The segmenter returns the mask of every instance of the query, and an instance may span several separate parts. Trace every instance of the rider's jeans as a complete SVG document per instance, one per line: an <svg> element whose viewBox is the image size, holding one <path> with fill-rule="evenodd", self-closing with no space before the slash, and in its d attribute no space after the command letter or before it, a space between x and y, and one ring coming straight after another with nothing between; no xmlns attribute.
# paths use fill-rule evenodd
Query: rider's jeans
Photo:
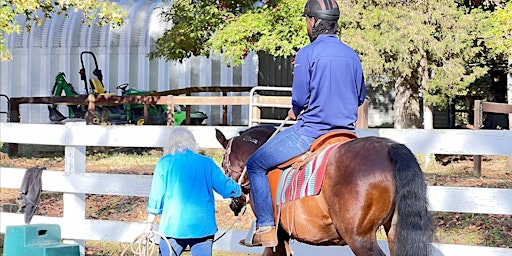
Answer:
<svg viewBox="0 0 512 256"><path fill-rule="evenodd" d="M251 188L252 192L251 196L255 207L254 212L256 216L256 223L258 227L271 226L275 225L269 183L266 174L276 166L284 162L309 150L310 146L314 142L315 138L301 135L297 132L297 128L293 125L277 134L272 138L261 146L248 160L246 164Z"/></svg>

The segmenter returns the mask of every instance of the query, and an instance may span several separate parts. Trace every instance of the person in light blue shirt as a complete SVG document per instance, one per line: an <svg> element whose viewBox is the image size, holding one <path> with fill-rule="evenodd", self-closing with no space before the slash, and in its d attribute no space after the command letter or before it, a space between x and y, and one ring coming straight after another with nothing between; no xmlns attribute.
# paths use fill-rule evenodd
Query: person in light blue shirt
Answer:
<svg viewBox="0 0 512 256"><path fill-rule="evenodd" d="M311 43L300 49L296 54L294 66L294 75L292 87L292 107L288 113L288 118L298 121L295 124L280 132L270 139L253 153L246 163L247 171L249 178L257 228L250 246L273 247L277 245L277 230L275 225L270 190L267 173L276 166L307 151L315 139L326 133L337 130L354 131L359 106L363 104L366 94L363 72L361 62L357 53L347 45L340 41L337 35L340 10L335 0L308 0L305 6L303 15L306 19L307 30ZM248 245L244 239L241 244Z"/></svg>
<svg viewBox="0 0 512 256"><path fill-rule="evenodd" d="M216 224L214 191L226 198L234 198L241 195L241 188L236 182L226 176L211 158L197 153L198 147L193 135L190 131L182 127L176 127L170 133L168 146L164 152L164 156L160 158L155 168L147 206L148 220L148 227L152 228L156 215L161 215L159 225L158 232L166 236L172 248L168 248L167 243L162 239L160 243L159 256L176 256L181 254L184 248L190 245L192 256L212 255L212 245L214 236L218 229Z"/></svg>

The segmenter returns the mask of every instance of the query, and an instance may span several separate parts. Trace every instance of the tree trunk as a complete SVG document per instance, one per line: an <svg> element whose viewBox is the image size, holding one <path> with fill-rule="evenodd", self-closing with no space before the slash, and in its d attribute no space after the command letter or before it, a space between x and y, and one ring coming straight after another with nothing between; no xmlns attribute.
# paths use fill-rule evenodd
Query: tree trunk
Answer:
<svg viewBox="0 0 512 256"><path fill-rule="evenodd" d="M398 129L409 128L420 128L421 124L418 92L417 79L409 77L405 79L401 78L396 80L394 87L396 93L393 108L394 106L394 128Z"/></svg>
<svg viewBox="0 0 512 256"><path fill-rule="evenodd" d="M424 102L423 109L423 121L424 129L433 129L433 108L431 104L428 104Z"/></svg>
<svg viewBox="0 0 512 256"><path fill-rule="evenodd" d="M429 91L429 81L428 62L425 51L421 54L423 56L420 62L421 87L420 89L423 95L426 95ZM432 104L425 101L423 96L423 129L433 129L433 113L432 108L433 110ZM435 162L435 154L427 153L424 158L424 167L428 169L432 164L432 162Z"/></svg>
<svg viewBox="0 0 512 256"><path fill-rule="evenodd" d="M423 56L420 62L421 71L421 90L424 96L429 90L428 84L429 80L428 65L428 61L425 53L422 53ZM431 104L426 102L423 99L423 125L424 129L433 129L433 108Z"/></svg>
<svg viewBox="0 0 512 256"><path fill-rule="evenodd" d="M507 94L508 104L512 104L512 47L510 50L510 54L508 58L508 63L507 82ZM510 113L509 116L509 129L512 130L512 113Z"/></svg>

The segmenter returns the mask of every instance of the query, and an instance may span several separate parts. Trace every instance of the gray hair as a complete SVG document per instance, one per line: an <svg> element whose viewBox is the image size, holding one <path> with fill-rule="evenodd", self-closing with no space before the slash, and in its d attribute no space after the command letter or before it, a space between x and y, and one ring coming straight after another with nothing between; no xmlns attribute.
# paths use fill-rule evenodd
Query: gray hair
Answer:
<svg viewBox="0 0 512 256"><path fill-rule="evenodd" d="M164 154L174 154L178 152L183 152L187 149L194 151L192 152L197 152L199 148L193 134L188 130L182 127L175 127L171 132L169 136L168 145L164 149Z"/></svg>

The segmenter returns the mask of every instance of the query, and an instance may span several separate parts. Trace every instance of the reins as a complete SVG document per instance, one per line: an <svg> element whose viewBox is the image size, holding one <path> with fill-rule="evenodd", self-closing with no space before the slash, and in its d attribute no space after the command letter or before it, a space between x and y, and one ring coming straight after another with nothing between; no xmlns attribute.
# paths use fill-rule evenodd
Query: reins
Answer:
<svg viewBox="0 0 512 256"><path fill-rule="evenodd" d="M246 203L243 207L241 211L241 215L240 213L235 220L228 229L227 229L218 237L213 240L213 242L215 242L217 241L230 231L231 231L234 226L241 218L244 214L246 210L247 202Z"/></svg>
<svg viewBox="0 0 512 256"><path fill-rule="evenodd" d="M269 140L277 134L282 128L290 118L287 116L285 119L269 138L267 141Z"/></svg>

